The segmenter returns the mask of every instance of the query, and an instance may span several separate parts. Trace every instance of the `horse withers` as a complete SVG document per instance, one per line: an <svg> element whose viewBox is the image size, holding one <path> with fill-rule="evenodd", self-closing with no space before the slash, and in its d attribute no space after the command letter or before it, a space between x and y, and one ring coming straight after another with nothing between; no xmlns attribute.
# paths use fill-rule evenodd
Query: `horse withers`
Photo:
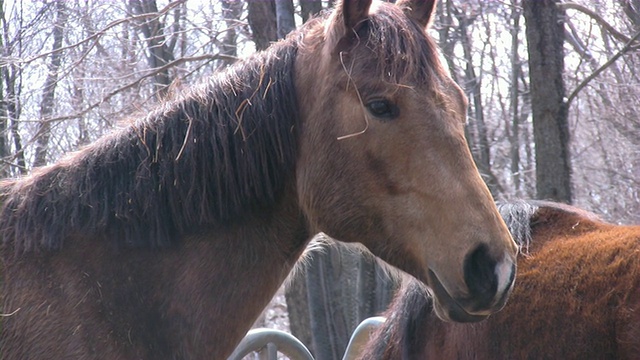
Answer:
<svg viewBox="0 0 640 360"><path fill-rule="evenodd" d="M395 4L357 0L345 0L331 13L308 23L288 38L160 104L158 108L50 166L37 169L28 177L4 182L0 226L3 265L1 350L3 359L100 358L125 359L225 358L235 347L288 274L313 234L322 231L343 242L361 242L383 260L409 273L434 289L437 312L444 319L476 322L502 307L514 279L516 247L475 167L463 136L466 98L439 63L435 44L425 31L435 6L434 1L403 0Z"/></svg>
<svg viewBox="0 0 640 360"><path fill-rule="evenodd" d="M572 206L543 202L518 202L500 206L514 237L524 246L519 260L517 280L511 299L504 309L481 322L473 324L454 324L441 322L433 312L433 300L422 285L412 282L399 292L386 314L387 320L365 347L366 352L361 359L391 360L411 359L637 359L640 354L640 226L622 226L605 223L592 214Z"/></svg>

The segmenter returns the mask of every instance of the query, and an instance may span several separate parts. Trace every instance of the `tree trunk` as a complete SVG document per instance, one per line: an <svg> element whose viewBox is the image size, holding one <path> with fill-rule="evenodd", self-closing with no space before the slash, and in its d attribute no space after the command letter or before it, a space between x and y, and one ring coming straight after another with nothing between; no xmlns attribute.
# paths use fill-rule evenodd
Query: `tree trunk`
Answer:
<svg viewBox="0 0 640 360"><path fill-rule="evenodd" d="M295 29L294 9L293 0L275 0L276 9L277 29L277 33L278 39L283 39L287 34Z"/></svg>
<svg viewBox="0 0 640 360"><path fill-rule="evenodd" d="M5 96L4 85L5 84L9 85L9 80L5 77L9 74L8 67L6 64L0 72L0 159L8 159L10 154L10 150L8 145L7 130L9 126L10 116L10 111L9 107L12 100ZM2 22L2 26L3 32L0 37L0 53L4 58L8 58L4 39L6 35L3 30L7 28L4 25L5 18L4 11L4 0L0 0L0 18ZM3 164L0 168L0 178L4 178L10 175L10 168Z"/></svg>
<svg viewBox="0 0 640 360"><path fill-rule="evenodd" d="M242 2L238 0L222 0L221 3L223 11L223 15L227 27L221 48L220 53L226 57L221 60L222 66L223 67L227 66L234 62L232 59L237 57L237 38L238 38L236 29L239 25L240 21L239 19L242 11Z"/></svg>
<svg viewBox="0 0 640 360"><path fill-rule="evenodd" d="M51 125L50 123L54 110L55 91L57 85L62 56L61 48L63 41L64 32L68 15L64 1L55 1L56 17L53 32L53 43L51 57L51 61L48 67L48 73L43 88L42 98L40 108L40 122L38 126L38 131L36 135L36 147L35 152L34 167L46 165L49 142Z"/></svg>
<svg viewBox="0 0 640 360"><path fill-rule="evenodd" d="M511 123L509 138L510 142L511 174L514 189L517 196L522 196L521 191L520 153L520 122L519 99L519 80L521 72L521 66L519 52L519 44L520 22L521 12L519 7L512 0L511 21L512 21L511 34L512 41L511 48L511 56L510 60L511 66L511 75L510 80L511 84L510 93L510 101Z"/></svg>
<svg viewBox="0 0 640 360"><path fill-rule="evenodd" d="M311 17L319 13L322 9L322 0L300 0L301 14L303 22L307 22Z"/></svg>
<svg viewBox="0 0 640 360"><path fill-rule="evenodd" d="M457 57L454 52L454 49L459 39L453 20L453 5L451 0L446 0L439 2L436 10L437 12L435 17L438 25L433 27L438 30L438 41L441 52L447 64L450 73L454 81L459 84L461 83L458 74L454 59Z"/></svg>
<svg viewBox="0 0 640 360"><path fill-rule="evenodd" d="M8 103L5 98L4 88L1 84L5 82L4 76L4 72L0 72L0 159L7 159L9 156L9 149L6 136L8 127L9 120ZM3 164L0 167L0 178L4 178L10 176L10 169ZM0 40L0 47L2 46L1 39ZM0 6L2 6L1 0L0 1Z"/></svg>
<svg viewBox="0 0 640 360"><path fill-rule="evenodd" d="M565 92L563 77L564 57L563 51L564 35L564 12L557 7L555 0L524 0L523 5L526 28L526 36L528 45L532 108L536 159L536 195L538 199L553 200L568 203L572 203L570 152L569 154L569 144L568 111L564 100Z"/></svg>
<svg viewBox="0 0 640 360"><path fill-rule="evenodd" d="M161 99L165 96L171 83L172 78L166 65L175 59L173 53L172 46L175 46L175 42L168 42L165 36L164 29L164 25L160 20L159 15L143 19L138 22L139 27L147 42L148 55L147 59L150 67L154 72L154 84L156 97ZM155 0L130 0L130 6L134 14L142 15L143 14L153 14L158 13L157 5Z"/></svg>
<svg viewBox="0 0 640 360"><path fill-rule="evenodd" d="M276 8L274 0L248 0L248 21L253 35L253 39L257 51L264 50L273 42L277 41L277 29Z"/></svg>
<svg viewBox="0 0 640 360"><path fill-rule="evenodd" d="M472 49L472 41L467 30L473 21L463 11L453 8L455 15L459 22L459 30L461 34L461 43L463 48L464 58L466 63L465 72L465 91L470 100L470 120L466 126L475 128L467 133L475 136L469 136L468 140L476 165L491 193L494 197L502 191L498 180L491 168L491 161L490 148L484 115L481 80L477 75L474 68Z"/></svg>

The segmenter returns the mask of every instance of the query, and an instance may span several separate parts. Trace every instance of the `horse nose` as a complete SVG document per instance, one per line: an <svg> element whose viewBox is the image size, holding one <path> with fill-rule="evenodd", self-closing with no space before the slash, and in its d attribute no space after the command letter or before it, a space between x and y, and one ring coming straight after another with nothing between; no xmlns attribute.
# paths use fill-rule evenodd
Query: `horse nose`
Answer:
<svg viewBox="0 0 640 360"><path fill-rule="evenodd" d="M486 245L482 244L469 253L464 262L464 277L469 293L469 302L465 304L468 311L475 313L482 313L501 305L505 302L514 279L515 275L515 263L507 256L498 259L490 253L489 249Z"/></svg>

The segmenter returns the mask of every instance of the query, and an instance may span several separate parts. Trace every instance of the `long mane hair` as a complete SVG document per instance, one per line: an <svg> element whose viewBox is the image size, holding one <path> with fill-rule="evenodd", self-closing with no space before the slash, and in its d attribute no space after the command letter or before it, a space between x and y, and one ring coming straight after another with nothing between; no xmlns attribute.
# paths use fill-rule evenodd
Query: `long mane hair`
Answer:
<svg viewBox="0 0 640 360"><path fill-rule="evenodd" d="M77 233L114 238L119 245L160 247L169 245L198 225L219 226L240 218L248 211L267 206L276 200L283 189L285 180L293 171L297 154L297 102L293 76L293 65L297 51L297 42L290 39L235 65L186 92L163 102L152 112L123 128L114 131L81 150L68 155L56 164L34 170L30 176L3 182L1 186L3 196L0 217L0 234L5 245L10 244L19 252L42 248L53 249L60 248L64 239Z"/></svg>
<svg viewBox="0 0 640 360"><path fill-rule="evenodd" d="M68 155L54 165L36 169L28 177L4 181L1 185L0 235L5 245L11 245L19 252L41 248L60 249L65 238L79 233L113 238L120 245L161 247L175 243L182 235L200 226L225 226L241 219L249 211L267 207L276 200L283 190L285 181L294 171L298 145L298 108L294 77L294 62L302 41L323 40L321 24L328 20L327 14L309 22L286 39L210 78L201 84L158 105L156 110L109 134L81 150ZM406 82L437 84L438 74L446 72L438 60L435 42L428 37L415 35L425 31L408 19L397 6L381 3L357 35L373 53L372 69L359 63L346 70L371 74L401 86Z"/></svg>

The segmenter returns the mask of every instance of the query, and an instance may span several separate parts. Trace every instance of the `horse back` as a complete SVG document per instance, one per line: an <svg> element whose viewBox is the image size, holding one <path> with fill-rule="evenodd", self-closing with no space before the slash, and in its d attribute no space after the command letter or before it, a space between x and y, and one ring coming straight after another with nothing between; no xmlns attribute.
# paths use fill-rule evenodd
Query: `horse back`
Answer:
<svg viewBox="0 0 640 360"><path fill-rule="evenodd" d="M549 358L577 359L582 358L637 358L640 348L640 292L640 226L622 226L606 223L593 214L571 206L551 203L533 202L538 208L531 217L530 227L532 240L529 252L520 257L517 281L513 295L504 310L487 321L485 336L493 354L518 359L534 358L539 355Z"/></svg>

